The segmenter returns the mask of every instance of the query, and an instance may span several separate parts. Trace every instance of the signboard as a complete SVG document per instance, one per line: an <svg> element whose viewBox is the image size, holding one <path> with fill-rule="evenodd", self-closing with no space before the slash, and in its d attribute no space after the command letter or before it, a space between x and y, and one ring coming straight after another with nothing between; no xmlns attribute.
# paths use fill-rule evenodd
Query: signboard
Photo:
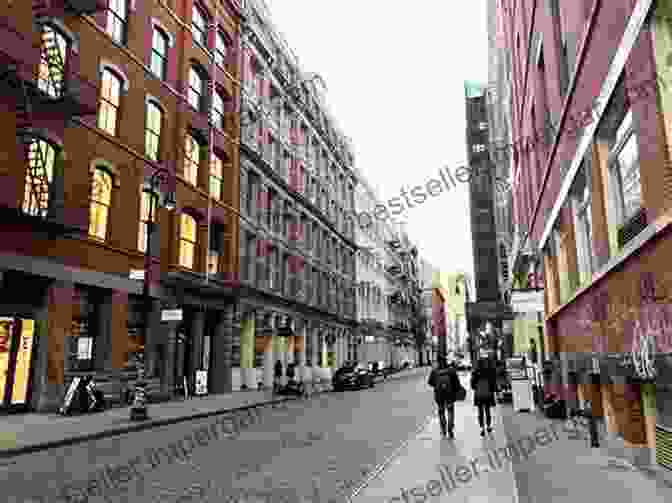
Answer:
<svg viewBox="0 0 672 503"><path fill-rule="evenodd" d="M208 372L204 370L196 370L195 393L197 395L203 395L207 394L207 388Z"/></svg>
<svg viewBox="0 0 672 503"><path fill-rule="evenodd" d="M143 270L139 270L131 269L129 274L129 278L132 280L144 280L145 274L144 268Z"/></svg>
<svg viewBox="0 0 672 503"><path fill-rule="evenodd" d="M169 321L167 322L176 321L182 321L183 317L183 309L172 309L170 310L161 310L161 321Z"/></svg>
<svg viewBox="0 0 672 503"><path fill-rule="evenodd" d="M81 381L81 377L75 377L72 381L65 396L63 404L59 410L60 414L66 414L69 410L71 406L75 393L79 386Z"/></svg>

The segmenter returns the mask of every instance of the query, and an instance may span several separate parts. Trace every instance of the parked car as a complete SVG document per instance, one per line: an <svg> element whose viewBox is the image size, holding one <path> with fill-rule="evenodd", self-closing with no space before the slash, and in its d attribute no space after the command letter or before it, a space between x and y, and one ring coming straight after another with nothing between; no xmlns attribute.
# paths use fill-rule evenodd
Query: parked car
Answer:
<svg viewBox="0 0 672 503"><path fill-rule="evenodd" d="M374 374L365 366L356 362L346 362L343 366L336 371L332 379L332 383L334 391L342 391L346 389L359 389L367 387L370 388L374 387Z"/></svg>
<svg viewBox="0 0 672 503"><path fill-rule="evenodd" d="M374 378L379 378L386 379L390 372L386 366L384 361L369 361L368 364L368 369L374 376Z"/></svg>

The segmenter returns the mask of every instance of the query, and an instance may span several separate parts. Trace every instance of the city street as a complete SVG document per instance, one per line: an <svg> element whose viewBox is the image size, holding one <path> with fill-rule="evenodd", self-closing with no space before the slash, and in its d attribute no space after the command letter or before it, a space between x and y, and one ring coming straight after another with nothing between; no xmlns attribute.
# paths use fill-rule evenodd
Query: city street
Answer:
<svg viewBox="0 0 672 503"><path fill-rule="evenodd" d="M321 501L381 502L436 501L533 503L539 501L569 501L581 495L579 480L601 491L613 503L632 501L636 495L645 496L647 502L665 501L672 493L669 488L658 487L637 472L610 467L609 460L588 449L585 432L558 422L552 424L532 414L513 413L509 405L498 405L494 417L494 433L481 439L470 395L456 406L456 440L441 439L431 393L426 384L426 373L407 378L380 383L373 389L319 395L307 401L294 401L281 408L261 407L256 424L241 427L238 439L221 439L193 449L189 460L158 464L153 470L148 463L138 469L142 476L101 495L88 497L90 502L147 502L166 503L246 501ZM216 424L217 416L61 448L56 448L12 458L16 463L1 468L2 485L11 503L68 501L64 486L75 487L106 466L123 465L152 449L162 448L200 428ZM534 448L518 440L544 427L551 434ZM480 458L473 476L459 466L473 467L475 458ZM505 447L521 445L518 458ZM69 501L84 501L71 488ZM468 387L468 373L461 373L462 384ZM438 471L439 464L454 474ZM425 487L436 496L428 497Z"/></svg>

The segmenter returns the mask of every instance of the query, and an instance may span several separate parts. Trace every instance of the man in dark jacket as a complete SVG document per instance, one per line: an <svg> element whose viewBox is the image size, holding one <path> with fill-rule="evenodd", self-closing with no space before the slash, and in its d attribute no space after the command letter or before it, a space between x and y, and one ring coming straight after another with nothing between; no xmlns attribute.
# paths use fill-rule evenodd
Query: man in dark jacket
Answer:
<svg viewBox="0 0 672 503"><path fill-rule="evenodd" d="M488 434L492 432L492 426L491 408L496 405L495 398L495 394L497 383L497 372L493 361L489 359L484 358L479 360L471 378L471 387L474 391L474 403L478 410L478 419L481 430L481 437L485 436L485 427L487 426Z"/></svg>
<svg viewBox="0 0 672 503"><path fill-rule="evenodd" d="M281 381L283 373L283 366L281 361L277 360L275 365L274 368L274 390L277 392L281 387Z"/></svg>
<svg viewBox="0 0 672 503"><path fill-rule="evenodd" d="M456 396L461 385L456 370L454 366L449 366L444 356L440 356L437 361L437 367L431 371L428 382L429 386L434 387L434 397L437 404L442 436L446 436L447 429L451 439L454 438L454 404L457 399ZM446 418L446 411L448 411L448 421Z"/></svg>

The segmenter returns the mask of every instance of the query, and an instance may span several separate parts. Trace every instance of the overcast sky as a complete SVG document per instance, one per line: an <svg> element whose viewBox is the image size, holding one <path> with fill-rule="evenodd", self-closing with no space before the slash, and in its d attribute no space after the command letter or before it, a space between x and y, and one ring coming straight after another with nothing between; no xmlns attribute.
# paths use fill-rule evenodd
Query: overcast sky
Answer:
<svg viewBox="0 0 672 503"><path fill-rule="evenodd" d="M296 54L304 71L318 73L326 80L327 90L326 97L338 125L353 140L356 165L362 170L384 200L399 196L402 187L424 186L432 178L439 179L439 170L444 167L453 172L466 162L464 80L487 82L487 51L486 0L451 2L443 0L416 0L412 2L369 0L266 0L276 27L281 31ZM405 211L409 235L417 243L421 255L443 271L473 271L467 183Z"/></svg>

